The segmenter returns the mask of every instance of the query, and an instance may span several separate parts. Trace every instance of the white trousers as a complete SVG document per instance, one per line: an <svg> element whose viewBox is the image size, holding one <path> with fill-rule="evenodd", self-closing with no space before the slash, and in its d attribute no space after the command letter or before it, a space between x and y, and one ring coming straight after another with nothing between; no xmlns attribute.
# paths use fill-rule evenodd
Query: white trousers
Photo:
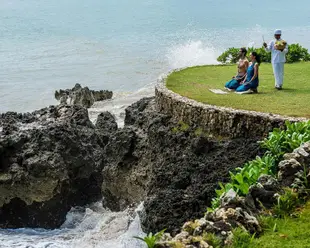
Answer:
<svg viewBox="0 0 310 248"><path fill-rule="evenodd" d="M284 73L284 63L274 63L272 64L275 80L275 86L278 87L282 87L283 83Z"/></svg>

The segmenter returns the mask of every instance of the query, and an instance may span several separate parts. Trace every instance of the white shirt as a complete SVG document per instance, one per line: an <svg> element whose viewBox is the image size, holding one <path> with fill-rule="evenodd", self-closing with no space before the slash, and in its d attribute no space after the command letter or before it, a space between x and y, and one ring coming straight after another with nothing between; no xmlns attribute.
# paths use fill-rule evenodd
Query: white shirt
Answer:
<svg viewBox="0 0 310 248"><path fill-rule="evenodd" d="M285 56L288 51L288 45L287 43L285 48L282 53L280 50L276 50L274 47L275 43L277 40L272 40L265 49L267 50L265 51L271 52L271 63L284 63L286 62L286 58ZM281 40L282 39L278 40L281 41Z"/></svg>

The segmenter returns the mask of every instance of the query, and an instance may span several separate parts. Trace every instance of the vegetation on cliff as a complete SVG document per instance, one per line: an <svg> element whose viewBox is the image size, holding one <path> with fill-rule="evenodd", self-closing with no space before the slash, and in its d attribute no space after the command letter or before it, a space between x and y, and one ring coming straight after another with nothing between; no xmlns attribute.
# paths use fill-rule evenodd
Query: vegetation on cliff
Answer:
<svg viewBox="0 0 310 248"><path fill-rule="evenodd" d="M287 122L285 130L275 129L260 144L267 150L262 158L258 157L254 160L247 163L241 168L237 168L235 172L231 172L231 181L225 184L220 184L220 189L216 191L217 196L213 201L204 218L183 224L182 232L172 238L166 235L153 247L163 248L176 247L182 248L205 247L249 248L260 247L293 247L307 247L309 239L308 229L310 225L308 221L310 214L310 204L303 205L309 200L310 184L310 130L310 121L301 123L291 123Z"/></svg>
<svg viewBox="0 0 310 248"><path fill-rule="evenodd" d="M310 121L306 122L298 122L294 123L286 122L286 130L275 129L269 134L268 138L265 138L261 143L262 147L267 150L263 157L258 157L254 160L248 162L243 167L237 168L235 172L230 172L231 181L224 185L220 183L220 189L216 190L217 198L214 198L212 202L212 208L215 209L219 206L221 196L225 193L232 189L241 196L246 196L249 192L250 187L255 184L261 175L270 175L274 177L277 175L279 162L282 160L284 154L291 152L305 142L310 141Z"/></svg>
<svg viewBox="0 0 310 248"><path fill-rule="evenodd" d="M309 68L310 62L299 62L301 63L285 64L284 88L281 92L274 89L274 79L271 64L261 64L259 73L260 84L258 90L260 94L250 95L239 95L234 93L224 94L216 94L210 91L210 89L224 89L224 84L236 74L237 69L235 65L201 66L189 68L175 72L168 76L166 83L167 88L181 95L200 102L219 106L230 107L238 109L258 111L297 117L310 117L309 98L310 100L310 87L308 81L310 74Z"/></svg>

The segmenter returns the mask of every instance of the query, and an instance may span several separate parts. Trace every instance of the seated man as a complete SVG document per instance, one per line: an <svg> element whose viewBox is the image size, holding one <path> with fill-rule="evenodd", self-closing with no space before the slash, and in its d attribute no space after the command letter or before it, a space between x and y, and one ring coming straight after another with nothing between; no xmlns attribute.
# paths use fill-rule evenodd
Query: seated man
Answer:
<svg viewBox="0 0 310 248"><path fill-rule="evenodd" d="M246 57L247 52L246 48L240 48L239 55L239 59L240 57L238 64L238 71L237 75L232 78L233 79L229 81L225 84L225 88L228 90L235 90L240 84L240 82L244 80L246 76L247 69L249 65L249 62Z"/></svg>

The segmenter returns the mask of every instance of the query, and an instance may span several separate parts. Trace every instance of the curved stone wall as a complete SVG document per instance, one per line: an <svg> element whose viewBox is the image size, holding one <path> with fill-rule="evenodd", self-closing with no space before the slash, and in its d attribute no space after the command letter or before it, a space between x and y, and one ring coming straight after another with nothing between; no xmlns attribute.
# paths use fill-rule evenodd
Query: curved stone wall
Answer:
<svg viewBox="0 0 310 248"><path fill-rule="evenodd" d="M163 113L171 115L172 117L189 125L195 125L201 128L206 132L213 135L232 138L241 137L264 137L274 128L278 127L282 128L287 120L292 122L308 120L305 118L295 118L271 114L252 111L241 110L205 104L183 97L166 88L166 83L167 75L158 80L158 83L155 89L156 104L159 111Z"/></svg>

